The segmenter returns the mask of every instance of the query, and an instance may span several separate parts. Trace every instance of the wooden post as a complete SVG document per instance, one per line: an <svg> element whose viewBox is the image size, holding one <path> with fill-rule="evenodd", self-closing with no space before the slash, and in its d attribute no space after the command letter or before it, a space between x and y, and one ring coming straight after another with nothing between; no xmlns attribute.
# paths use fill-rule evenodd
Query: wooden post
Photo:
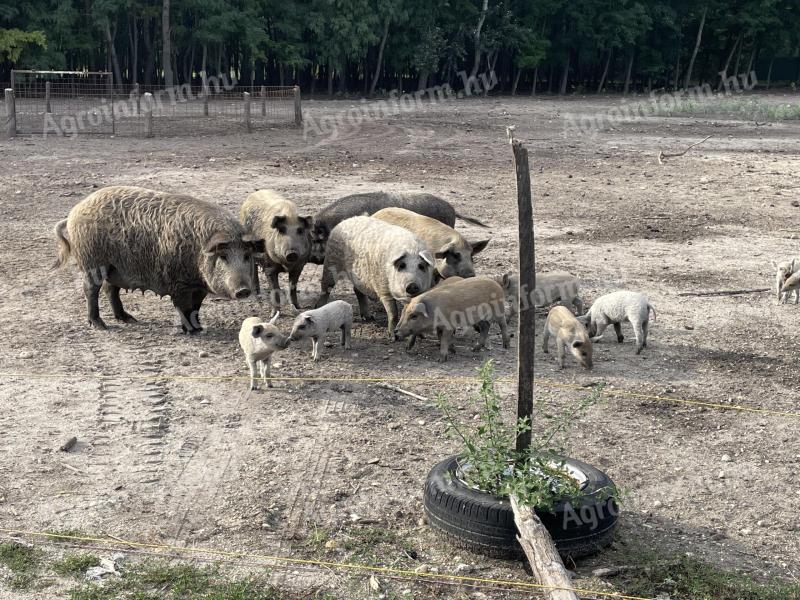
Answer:
<svg viewBox="0 0 800 600"><path fill-rule="evenodd" d="M518 206L519 254L519 287L518 344L518 394L517 415L518 419L526 417L532 419L533 405L534 350L535 346L535 313L534 304L531 299L535 286L535 248L533 224L532 198L528 157L528 152L524 145L509 132L515 162ZM518 433L516 441L516 451L521 452L527 450L531 443L531 430Z"/></svg>
<svg viewBox="0 0 800 600"><path fill-rule="evenodd" d="M295 85L293 89L294 99L295 123L299 127L303 122L301 105L300 86Z"/></svg>
<svg viewBox="0 0 800 600"><path fill-rule="evenodd" d="M203 112L204 116L209 116L209 88L205 73L203 71L203 80L202 78L203 84Z"/></svg>
<svg viewBox="0 0 800 600"><path fill-rule="evenodd" d="M133 88L131 92L131 99L133 103L134 107L134 114L137 115L140 113L140 88L138 83L134 83Z"/></svg>
<svg viewBox="0 0 800 600"><path fill-rule="evenodd" d="M252 132L251 115L251 109L250 92L243 92L244 108L244 114L245 128L247 132Z"/></svg>
<svg viewBox="0 0 800 600"><path fill-rule="evenodd" d="M261 114L262 116L266 116L266 101L267 99L266 86L261 86L260 90L261 100Z"/></svg>
<svg viewBox="0 0 800 600"><path fill-rule="evenodd" d="M144 129L146 138L154 137L153 124L153 96L150 92L144 94L144 108L143 112L144 116Z"/></svg>
<svg viewBox="0 0 800 600"><path fill-rule="evenodd" d="M15 103L15 97L13 89L8 88L4 90L4 95L6 110L6 129L8 138L15 138L17 130Z"/></svg>
<svg viewBox="0 0 800 600"><path fill-rule="evenodd" d="M51 81L47 81L45 84L45 113L52 113L51 106Z"/></svg>
<svg viewBox="0 0 800 600"><path fill-rule="evenodd" d="M517 497L512 494L510 500L518 532L517 538L527 557L538 583L544 586L542 593L550 600L579 600L574 591L571 581L549 533L533 510L527 507L520 506Z"/></svg>

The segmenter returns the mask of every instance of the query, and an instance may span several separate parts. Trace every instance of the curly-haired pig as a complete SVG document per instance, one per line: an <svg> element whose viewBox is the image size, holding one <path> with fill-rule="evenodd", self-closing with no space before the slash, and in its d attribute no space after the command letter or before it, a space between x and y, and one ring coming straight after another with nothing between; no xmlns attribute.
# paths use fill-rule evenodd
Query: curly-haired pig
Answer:
<svg viewBox="0 0 800 600"><path fill-rule="evenodd" d="M795 277L788 287L784 288L790 278L800 271L800 259L795 258L789 261L784 261L773 265L776 270L775 283L778 302L787 303L792 291L795 291L795 305L800 301L800 277Z"/></svg>
<svg viewBox="0 0 800 600"><path fill-rule="evenodd" d="M253 288L253 259L266 250L263 239L248 235L236 218L216 204L188 196L129 186L112 186L99 189L74 206L66 219L57 224L55 230L59 253L55 266L64 267L72 256L84 274L83 289L87 299L89 325L103 330L107 326L100 316L98 298L101 287L106 292L114 317L128 324L137 320L124 310L120 297L120 289L150 290L160 296L169 295L181 318L183 332L194 333L202 330L199 320L199 309L208 293L239 299L249 297Z"/></svg>
<svg viewBox="0 0 800 600"><path fill-rule="evenodd" d="M555 306L549 312L544 327L542 342L542 352L549 353L549 340L551 336L555 336L558 362L560 368L564 368L565 349L567 349L584 368L591 369L593 365L592 358L592 343L585 328L568 308L561 306Z"/></svg>
<svg viewBox="0 0 800 600"><path fill-rule="evenodd" d="M646 295L641 293L623 290L607 294L595 300L586 315L577 318L585 325L592 340L596 342L600 340L603 333L609 324L613 324L619 344L624 341L621 328L621 323L627 320L633 327L637 344L637 355L647 346L647 340L649 325L649 312L652 311L655 320L656 314L655 309L651 306Z"/></svg>
<svg viewBox="0 0 800 600"><path fill-rule="evenodd" d="M438 276L445 279L452 276L471 277L475 275L473 257L486 248L490 240L483 240L470 243L453 228L425 215L421 215L407 209L395 207L389 207L376 212L373 217L404 228L414 233L424 240L435 259L435 266Z"/></svg>
<svg viewBox="0 0 800 600"><path fill-rule="evenodd" d="M294 203L272 190L260 190L249 195L240 209L240 219L245 228L259 238L264 238L266 252L260 256L258 261L269 280L271 301L274 306L280 306L281 300L278 275L282 272L288 272L290 284L290 300L295 308L300 308L297 295L297 284L302 271L308 259L311 248L311 230L312 218L308 216L300 216ZM254 269L254 280L256 284L256 292L260 291L257 273Z"/></svg>
<svg viewBox="0 0 800 600"><path fill-rule="evenodd" d="M409 338L408 349L412 347L417 336L428 333L436 333L440 341L439 362L446 361L453 342L453 338L457 330L470 326L480 333L479 339L473 350L478 351L485 347L488 333L491 323L497 323L500 327L504 349L509 347L509 339L506 322L503 290L498 283L488 278L477 277L462 279L454 277L446 280L432 289L412 299L405 307L395 331L395 338L399 340Z"/></svg>
<svg viewBox="0 0 800 600"><path fill-rule="evenodd" d="M567 306L573 305L577 314L582 314L584 306L582 299L578 296L580 284L578 278L565 271L557 271L549 273L537 273L535 277L535 288L533 294L522 294L525 302L533 301L533 305L538 308L550 305L559 301ZM517 274L508 273L494 278L501 284L506 293L506 298L512 316L519 312L519 278Z"/></svg>
<svg viewBox="0 0 800 600"><path fill-rule="evenodd" d="M309 262L323 264L327 240L334 227L344 220L355 216L372 215L383 208L392 207L404 208L437 220L453 228L457 218L482 227L488 226L476 219L459 214L449 202L433 194L376 191L350 195L337 199L318 212L314 217L312 255Z"/></svg>
<svg viewBox="0 0 800 600"><path fill-rule="evenodd" d="M328 243L321 281L321 293L317 303L317 308L327 303L332 289L339 278L345 277L351 281L358 301L361 317L366 321L373 320L368 298L376 298L383 304L388 316L388 332L392 337L398 314L397 301L407 302L413 297L429 289L432 283L434 261L422 239L405 229L371 217L359 216L343 221L332 230Z"/></svg>
<svg viewBox="0 0 800 600"><path fill-rule="evenodd" d="M350 304L342 300L336 300L316 309L303 312L295 319L289 339L293 342L308 338L312 339L312 357L314 361L318 361L320 356L320 339L325 337L326 332L337 330L341 330L341 343L346 349L350 349L351 332L353 320L353 311Z"/></svg>
<svg viewBox="0 0 800 600"><path fill-rule="evenodd" d="M276 324L280 314L278 311L267 323L256 317L246 318L242 323L239 334L239 342L245 357L250 373L250 390L257 390L256 375L256 368L258 367L262 381L266 383L268 387L272 387L270 370L272 355L276 352L287 348L289 341L288 337L281 333Z"/></svg>

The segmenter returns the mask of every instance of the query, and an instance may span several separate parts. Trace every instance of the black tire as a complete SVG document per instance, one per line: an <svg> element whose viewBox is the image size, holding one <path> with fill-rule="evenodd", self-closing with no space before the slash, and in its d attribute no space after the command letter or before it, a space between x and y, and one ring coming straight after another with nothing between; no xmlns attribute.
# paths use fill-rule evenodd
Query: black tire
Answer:
<svg viewBox="0 0 800 600"><path fill-rule="evenodd" d="M424 490L424 506L429 525L443 534L456 546L497 558L519 558L524 554L516 539L517 532L511 507L507 497L498 497L466 486L456 475L458 464L457 457L451 457L436 465L428 475ZM594 467L573 459L565 459L567 465L583 472L587 479L583 486L581 499L574 504L559 502L551 512L535 511L551 535L562 558L576 559L596 553L611 542L619 510L611 491L615 489L609 477Z"/></svg>

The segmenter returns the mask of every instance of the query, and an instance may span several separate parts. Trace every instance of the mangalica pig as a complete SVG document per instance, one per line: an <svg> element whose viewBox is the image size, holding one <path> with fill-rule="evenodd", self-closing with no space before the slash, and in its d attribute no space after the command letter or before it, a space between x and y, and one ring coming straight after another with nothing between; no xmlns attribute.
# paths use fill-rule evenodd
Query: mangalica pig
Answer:
<svg viewBox="0 0 800 600"><path fill-rule="evenodd" d="M636 354L640 353L643 348L647 347L647 341L649 326L649 314L651 310L655 320L656 314L655 309L651 306L646 295L641 293L623 290L607 294L595 300L586 315L577 318L585 325L593 342L599 342L603 333L609 324L613 324L619 344L624 341L621 326L622 321L629 321L633 327L637 344Z"/></svg>
<svg viewBox="0 0 800 600"><path fill-rule="evenodd" d="M395 338L399 340L409 338L408 348L413 347L416 336L428 333L436 333L440 342L439 362L447 361L449 351L452 351L453 338L457 330L468 327L472 327L479 332L479 339L472 351L479 351L485 347L491 323L497 323L500 327L504 349L509 347L509 339L505 317L504 294L499 284L488 278L475 277L466 279L454 278L445 280L434 288L412 299L404 309L400 320L395 330Z"/></svg>
<svg viewBox="0 0 800 600"><path fill-rule="evenodd" d="M583 312L583 302L579 295L579 280L568 272L560 271L545 273L536 273L535 278L535 287L532 294L523 292L522 299L526 306L532 305L538 308L548 306L559 301L568 306L573 304L575 311L580 316ZM500 283L506 292L506 296L512 316L519 312L519 275L511 273L493 278Z"/></svg>
<svg viewBox="0 0 800 600"><path fill-rule="evenodd" d="M328 302L330 292L339 278L345 277L351 281L358 301L361 317L366 321L373 320L368 298L378 298L388 314L388 330L391 338L397 319L398 310L396 301L406 302L431 287L434 262L422 240L406 229L370 217L360 216L345 220L335 227L331 233L325 258L321 282L321 294L317 303L318 308Z"/></svg>
<svg viewBox="0 0 800 600"><path fill-rule="evenodd" d="M257 317L249 317L242 322L239 334L239 342L245 357L250 373L250 390L257 390L256 370L259 370L262 381L269 387L273 387L270 372L272 355L276 352L287 348L289 340L275 325L281 313L276 312L270 321L264 322Z"/></svg>
<svg viewBox="0 0 800 600"><path fill-rule="evenodd" d="M593 365L592 358L592 343L585 328L568 308L561 306L556 306L550 310L545 323L542 341L542 352L549 353L549 336L554 336L556 340L557 355L559 367L564 368L565 349L567 349L584 368L591 369Z"/></svg>
<svg viewBox="0 0 800 600"><path fill-rule="evenodd" d="M775 282L778 302L787 303L792 291L795 291L795 305L800 301L800 277L796 277L784 291L784 287L788 280L800 270L800 259L795 258L790 260L785 261L772 265L776 270Z"/></svg>
<svg viewBox="0 0 800 600"><path fill-rule="evenodd" d="M327 240L334 227L344 220L356 216L365 216L372 215L383 208L392 207L404 208L429 217L453 227L457 218L482 227L488 227L478 220L458 214L451 204L438 196L426 193L395 193L380 191L350 195L335 200L314 216L312 255L309 262L323 264Z"/></svg>
<svg viewBox="0 0 800 600"><path fill-rule="evenodd" d="M324 339L326 332L341 330L341 342L345 349L350 349L353 318L353 310L349 303L341 300L336 300L316 309L303 312L295 318L290 337L292 342L310 338L312 342L312 359L317 362L320 357L320 339Z"/></svg>
<svg viewBox="0 0 800 600"><path fill-rule="evenodd" d="M473 260L474 255L484 250L489 243L488 239L470 243L453 228L434 219L403 208L389 207L376 212L373 217L404 228L414 233L424 240L435 259L435 265L438 276L445 279L452 276L467 278L475 275Z"/></svg>
<svg viewBox="0 0 800 600"><path fill-rule="evenodd" d="M210 293L233 298L247 298L254 286L252 275L255 256L265 251L263 239L246 235L243 227L235 218L217 205L185 195L165 193L137 187L114 186L100 189L73 207L67 218L54 228L60 252L55 266L64 266L72 255L84 275L84 290L88 305L88 319L91 326L100 329L107 328L99 313L98 292L104 287L116 320L127 322L136 320L124 310L120 298L120 288L150 290L161 296L169 295L181 318L183 332L200 332L199 310L205 297Z"/></svg>
<svg viewBox="0 0 800 600"><path fill-rule="evenodd" d="M281 296L279 284L279 273L288 272L290 285L290 300L295 308L300 308L297 295L297 284L302 271L308 259L311 247L311 224L312 220L310 216L299 216L295 204L272 190L262 190L250 194L241 207L240 218L245 228L256 236L265 240L266 251L258 261L270 282L271 302L276 306L281 306ZM254 272L257 293L259 290L257 271Z"/></svg>

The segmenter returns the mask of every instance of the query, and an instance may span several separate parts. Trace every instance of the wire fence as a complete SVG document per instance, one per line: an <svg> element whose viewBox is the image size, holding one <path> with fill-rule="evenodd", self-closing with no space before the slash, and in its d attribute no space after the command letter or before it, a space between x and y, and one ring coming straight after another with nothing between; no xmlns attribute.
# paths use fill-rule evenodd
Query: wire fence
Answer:
<svg viewBox="0 0 800 600"><path fill-rule="evenodd" d="M105 72L62 72L12 71L12 80L5 94L7 135L33 134L70 136L92 134L144 137L163 137L243 132L275 127L299 125L302 120L299 88L295 86L255 86L221 85L216 79L203 85L158 86L130 85L113 85L113 74Z"/></svg>

